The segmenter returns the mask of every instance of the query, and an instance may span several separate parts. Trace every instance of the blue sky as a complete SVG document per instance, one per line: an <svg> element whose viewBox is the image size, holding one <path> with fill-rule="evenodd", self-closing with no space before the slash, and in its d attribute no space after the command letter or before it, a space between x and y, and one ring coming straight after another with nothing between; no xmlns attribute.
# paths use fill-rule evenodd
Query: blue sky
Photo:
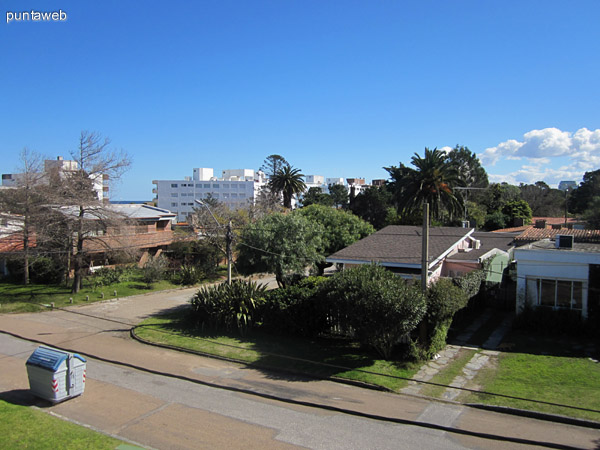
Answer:
<svg viewBox="0 0 600 450"><path fill-rule="evenodd" d="M579 180L585 171L600 169L600 1L377 1L283 0L138 2L134 1L4 0L0 6L0 83L2 90L0 105L0 172L11 173L18 167L18 154L25 146L51 158L68 155L82 130L95 130L110 138L115 149L123 149L132 156L133 166L120 182L111 186L112 200L151 200L152 179L181 179L192 174L192 167L211 167L216 170L259 167L267 155L280 154L306 174L342 177L386 178L385 166L410 163L411 155L426 148L465 145L478 154L493 181L521 182ZM68 14L65 22L6 21L8 12L60 10Z"/></svg>

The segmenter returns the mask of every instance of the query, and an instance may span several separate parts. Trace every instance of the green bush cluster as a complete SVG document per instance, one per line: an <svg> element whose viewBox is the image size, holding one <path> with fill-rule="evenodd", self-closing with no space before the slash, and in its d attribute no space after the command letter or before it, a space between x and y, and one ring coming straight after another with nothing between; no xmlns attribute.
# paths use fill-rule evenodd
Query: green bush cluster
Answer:
<svg viewBox="0 0 600 450"><path fill-rule="evenodd" d="M193 317L199 326L213 330L225 330L230 331L236 328L243 336L254 323L257 309L264 300L266 286L252 281L235 280L230 284L224 283L203 287L195 294L191 301Z"/></svg>
<svg viewBox="0 0 600 450"><path fill-rule="evenodd" d="M30 259L29 264L29 273L30 281L43 284L54 284L60 282L64 271L61 265L52 258L43 256L38 256ZM8 270L12 279L20 281L23 279L24 270L23 265L23 260L14 258L7 260Z"/></svg>
<svg viewBox="0 0 600 450"><path fill-rule="evenodd" d="M265 293L265 287L250 282L234 281L230 286L226 284L201 288L192 300L193 316L198 325L215 330L221 329L230 330L237 328L243 334L252 326L259 325L269 333L294 335L313 338L325 334L337 334L351 338L375 350L385 359L389 359L403 341L411 349L409 353L419 358L429 358L445 346L447 333L454 314L468 303L468 294L450 280L443 279L432 285L425 296L418 285L406 281L378 265L362 265L335 274L330 277L309 277L287 286ZM410 335L420 324L422 328L419 341L411 340Z"/></svg>
<svg viewBox="0 0 600 450"><path fill-rule="evenodd" d="M155 282L159 281L165 278L166 273L168 266L168 260L161 255L151 259L146 263L142 269L142 281L150 286Z"/></svg>
<svg viewBox="0 0 600 450"><path fill-rule="evenodd" d="M449 279L440 279L431 285L428 289L426 297L427 307L427 313L421 326L424 327L420 337L421 358L428 359L444 348L446 344L447 333L455 313L466 306L469 300L469 290L456 285L454 281Z"/></svg>
<svg viewBox="0 0 600 450"><path fill-rule="evenodd" d="M379 265L362 265L355 268L337 273L329 279L325 286L326 291L325 295L332 310L337 311L340 329L351 331L358 341L375 349L382 357L389 359L395 346L419 324L426 312L425 299L418 286L409 283Z"/></svg>
<svg viewBox="0 0 600 450"><path fill-rule="evenodd" d="M95 271L91 279L92 286L98 287L102 286L106 286L117 283L128 281L130 280L135 272L135 268L132 266L117 266L113 268L109 267L103 267Z"/></svg>
<svg viewBox="0 0 600 450"><path fill-rule="evenodd" d="M195 270L207 276L214 275L218 269L219 263L223 256L219 249L213 244L201 241L176 241L169 248L168 255L169 259L178 267L195 267ZM196 284L183 282L180 284ZM187 275L193 277L193 273Z"/></svg>
<svg viewBox="0 0 600 450"><path fill-rule="evenodd" d="M260 306L259 310L262 326L268 331L275 334L288 334L309 337L315 336L328 331L329 323L327 317L327 309L321 297L321 287L325 277L308 277L295 284L286 287L268 291L264 302Z"/></svg>
<svg viewBox="0 0 600 450"><path fill-rule="evenodd" d="M172 283L187 286L198 284L205 278L205 274L200 267L193 265L183 265L177 270L173 271L171 278Z"/></svg>

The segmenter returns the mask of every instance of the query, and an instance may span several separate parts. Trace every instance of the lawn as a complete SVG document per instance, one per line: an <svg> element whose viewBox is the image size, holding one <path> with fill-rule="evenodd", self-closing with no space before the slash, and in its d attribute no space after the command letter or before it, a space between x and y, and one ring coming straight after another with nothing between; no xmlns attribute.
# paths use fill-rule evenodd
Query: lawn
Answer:
<svg viewBox="0 0 600 450"><path fill-rule="evenodd" d="M157 281L150 286L141 281L141 273L135 273L129 280L102 286L94 285L92 277L85 279L82 288L78 294L72 294L69 286L61 285L46 285L36 284L24 285L4 281L0 283L0 313L27 312L33 312L45 309L50 303L54 303L56 307L68 306L72 304L82 304L120 297L142 294L169 289L179 288L183 286L174 284L166 280ZM223 269L220 269L217 276L204 281L208 282L213 281L222 275Z"/></svg>
<svg viewBox="0 0 600 450"><path fill-rule="evenodd" d="M350 340L338 338L306 339L283 336L272 336L253 329L245 338L235 334L203 332L187 325L182 316L184 312L176 314L150 318L146 320L136 329L136 333L140 338L150 341L228 358L260 367L284 370L321 377L336 377L368 383L396 391L407 385L405 378L411 378L418 370L421 364L398 361L389 361L381 360L378 355L362 348Z"/></svg>
<svg viewBox="0 0 600 450"><path fill-rule="evenodd" d="M25 406L15 405L0 399L0 448L5 449L27 448L38 449L54 449L58 448L65 449L116 449L121 445L126 443L76 424L71 423L37 410Z"/></svg>
<svg viewBox="0 0 600 450"><path fill-rule="evenodd" d="M474 381L479 390L495 393L600 411L600 364L593 361L587 356L577 351L584 346L565 338L537 337L514 331L504 340L515 345L513 352L500 354L497 363L497 367L489 367L481 370ZM600 412L587 411L521 400L478 394L462 395L460 401L498 405L545 412L600 421Z"/></svg>

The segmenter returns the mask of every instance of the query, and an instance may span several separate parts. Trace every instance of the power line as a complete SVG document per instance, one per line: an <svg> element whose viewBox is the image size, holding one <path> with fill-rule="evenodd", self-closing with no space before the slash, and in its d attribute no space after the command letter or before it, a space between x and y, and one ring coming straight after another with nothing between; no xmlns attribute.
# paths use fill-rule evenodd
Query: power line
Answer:
<svg viewBox="0 0 600 450"><path fill-rule="evenodd" d="M320 366L345 371L355 371L370 375L381 376L387 378L408 381L412 381L427 385L455 389L471 393L504 398L551 406L562 407L587 412L600 413L600 410L598 410L534 399L530 399L521 397L478 390L462 387L456 387L444 384L429 381L415 380L411 378L381 373L339 365L322 362L265 351L259 351L261 355L279 358L286 360L312 364L316 366ZM106 321L129 327L131 331L135 334L135 329L142 327L152 327L152 325L132 326L132 324L124 321L89 314L58 307L54 309L69 313ZM249 349L231 344L223 343L208 339L195 336L186 336L187 338L221 346L241 350L247 350ZM165 330L159 329L152 329L154 331L172 336L180 337L179 334ZM40 306L47 307L47 305L39 304Z"/></svg>

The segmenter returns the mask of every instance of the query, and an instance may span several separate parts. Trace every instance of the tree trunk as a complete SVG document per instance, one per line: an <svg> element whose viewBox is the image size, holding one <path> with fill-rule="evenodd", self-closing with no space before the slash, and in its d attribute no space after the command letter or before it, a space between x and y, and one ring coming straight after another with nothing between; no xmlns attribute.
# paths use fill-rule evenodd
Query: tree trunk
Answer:
<svg viewBox="0 0 600 450"><path fill-rule="evenodd" d="M24 257L23 266L23 284L27 286L30 282L29 275L29 236L27 228L27 224L25 223L23 234Z"/></svg>
<svg viewBox="0 0 600 450"><path fill-rule="evenodd" d="M74 256L74 278L72 288L72 293L78 293L81 288L82 277L83 259L83 245L84 241L83 230L83 218L85 211L83 207L80 207L80 211L78 219L77 227L78 227L76 234L77 250Z"/></svg>

